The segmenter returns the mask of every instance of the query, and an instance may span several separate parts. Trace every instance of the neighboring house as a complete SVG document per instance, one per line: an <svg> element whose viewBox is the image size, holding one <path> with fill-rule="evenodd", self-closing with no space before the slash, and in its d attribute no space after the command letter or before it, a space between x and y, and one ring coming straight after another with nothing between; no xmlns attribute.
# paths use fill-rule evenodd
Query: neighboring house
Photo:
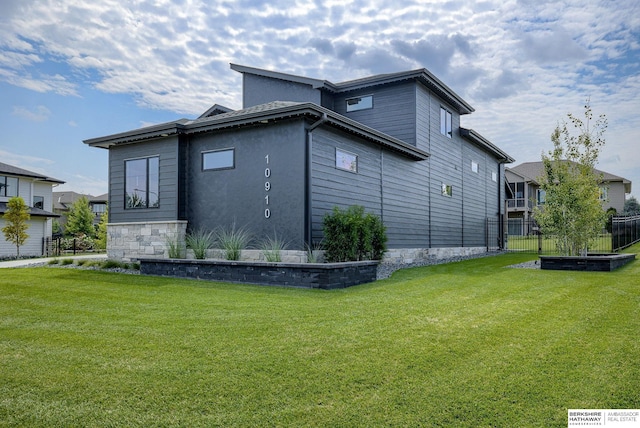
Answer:
<svg viewBox="0 0 640 428"><path fill-rule="evenodd" d="M61 226L65 225L67 220L67 216L73 204L82 197L86 197L90 207L94 215L93 225L99 224L102 216L107 211L108 195L107 193L97 196L93 196L89 194L82 194L71 191L64 192L53 192L53 211L60 216L59 222Z"/></svg>
<svg viewBox="0 0 640 428"><path fill-rule="evenodd" d="M473 130L460 127L460 116L474 112L472 107L426 69L380 75L341 83L336 83L232 64L230 68L243 74L243 110L234 111L216 104L196 120L185 119L84 141L90 146L109 149L109 257L126 258L166 255L167 239L181 239L187 229L246 227L259 239L276 234L288 243L288 249L302 251L322 241L322 218L334 208L359 205L382 218L388 232L388 258L403 260L480 252L500 245L498 237L491 243L487 235L487 218L500 225L505 211L504 163L514 162L511 157Z"/></svg>
<svg viewBox="0 0 640 428"><path fill-rule="evenodd" d="M7 203L11 197L20 196L30 208L30 218L27 233L29 237L24 245L20 247L20 255L29 256L47 255L50 249L47 244L51 241L52 231L52 219L58 217L52 210L52 188L65 182L0 162L0 230L4 227L6 223L2 216L7 210ZM14 244L6 241L4 234L0 232L0 258L14 256L16 255L16 248Z"/></svg>
<svg viewBox="0 0 640 428"><path fill-rule="evenodd" d="M509 221L509 234L526 234L531 233L531 227L527 225L532 218L535 207L544 203L545 193L540 188L539 180L543 175L543 162L525 162L517 166L506 169L507 208ZM615 208L620 215L624 210L625 195L630 193L632 183L626 179L594 168L595 173L602 177L600 188L601 201L603 209Z"/></svg>

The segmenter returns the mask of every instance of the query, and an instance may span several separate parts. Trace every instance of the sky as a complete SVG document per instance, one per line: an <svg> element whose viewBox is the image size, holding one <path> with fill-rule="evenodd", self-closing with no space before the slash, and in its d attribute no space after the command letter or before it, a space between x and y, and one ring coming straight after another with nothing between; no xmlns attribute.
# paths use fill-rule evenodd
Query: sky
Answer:
<svg viewBox="0 0 640 428"><path fill-rule="evenodd" d="M196 118L214 104L241 109L241 74L230 69L232 63L331 81L335 83L378 74L426 68L475 108L475 113L461 117L461 127L472 128L517 160L513 165L538 160L552 148L550 134L571 113L580 116L588 99L595 115L606 114L608 125L597 168L633 181L632 195L640 198L640 2L636 0L483 0L414 0L147 0L0 0L0 161L65 181L56 191L74 191L96 196L108 192L108 151L87 146L82 141L182 118Z"/></svg>

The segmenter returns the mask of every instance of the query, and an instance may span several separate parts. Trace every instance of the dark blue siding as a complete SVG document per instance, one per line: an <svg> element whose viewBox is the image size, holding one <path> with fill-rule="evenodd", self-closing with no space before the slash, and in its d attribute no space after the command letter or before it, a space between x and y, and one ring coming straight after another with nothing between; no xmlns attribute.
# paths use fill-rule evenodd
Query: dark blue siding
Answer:
<svg viewBox="0 0 640 428"><path fill-rule="evenodd" d="M309 85L245 73L243 73L243 108L246 108L275 101L311 102L321 106L321 94L319 90L313 88Z"/></svg>

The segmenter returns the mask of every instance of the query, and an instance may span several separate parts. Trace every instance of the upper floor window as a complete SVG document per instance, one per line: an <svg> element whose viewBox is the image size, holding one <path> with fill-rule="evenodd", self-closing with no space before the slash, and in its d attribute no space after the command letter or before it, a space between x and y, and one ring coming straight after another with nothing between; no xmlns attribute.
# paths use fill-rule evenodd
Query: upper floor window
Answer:
<svg viewBox="0 0 640 428"><path fill-rule="evenodd" d="M479 164L477 162L473 161L471 161L471 168L472 172L477 173L479 172Z"/></svg>
<svg viewBox="0 0 640 428"><path fill-rule="evenodd" d="M44 209L44 197L42 196L34 196L33 199L33 207L36 208L40 209Z"/></svg>
<svg viewBox="0 0 640 428"><path fill-rule="evenodd" d="M336 168L346 170L352 172L357 173L358 169L358 156L352 153L336 148Z"/></svg>
<svg viewBox="0 0 640 428"><path fill-rule="evenodd" d="M600 186L599 189L599 199L602 201L607 201L609 200L608 195L608 186Z"/></svg>
<svg viewBox="0 0 640 428"><path fill-rule="evenodd" d="M373 95L366 95L368 96L357 97L346 99L346 111L349 112L373 108Z"/></svg>
<svg viewBox="0 0 640 428"><path fill-rule="evenodd" d="M153 157L129 160L125 161L125 208L129 209L150 208L157 208L159 205L159 157Z"/></svg>
<svg viewBox="0 0 640 428"><path fill-rule="evenodd" d="M14 197L18 196L18 178L16 177L0 176L0 197Z"/></svg>
<svg viewBox="0 0 640 428"><path fill-rule="evenodd" d="M451 112L441 106L440 115L440 130L441 134L445 135L449 138L453 137L452 136L452 116Z"/></svg>
<svg viewBox="0 0 640 428"><path fill-rule="evenodd" d="M95 203L93 204L92 205L92 212L95 214L101 214L106 212L106 209L107 205L103 203Z"/></svg>
<svg viewBox="0 0 640 428"><path fill-rule="evenodd" d="M545 203L546 201L546 191L542 189L537 189L537 203L540 205Z"/></svg>
<svg viewBox="0 0 640 428"><path fill-rule="evenodd" d="M230 148L226 149L212 151L202 152L202 168L204 171L209 170L230 169L235 167L235 162L234 149Z"/></svg>
<svg viewBox="0 0 640 428"><path fill-rule="evenodd" d="M496 171L492 171L491 174L491 178L493 182L497 182L497 173Z"/></svg>

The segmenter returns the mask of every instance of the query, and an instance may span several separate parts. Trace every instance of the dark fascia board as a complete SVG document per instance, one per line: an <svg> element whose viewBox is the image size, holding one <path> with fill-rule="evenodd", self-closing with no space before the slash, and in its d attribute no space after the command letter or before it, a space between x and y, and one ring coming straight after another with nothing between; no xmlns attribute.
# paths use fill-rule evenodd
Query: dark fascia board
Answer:
<svg viewBox="0 0 640 428"><path fill-rule="evenodd" d="M202 114L199 118L204 118L212 115L219 114L228 113L233 111L233 109L217 104L215 104ZM215 112L220 112L218 113Z"/></svg>
<svg viewBox="0 0 640 428"><path fill-rule="evenodd" d="M368 127L314 103L280 103L271 108L241 110L191 121L183 120L108 136L85 140L84 143L93 147L108 148L115 145L129 144L147 140L179 134L189 135L218 130L261 124L297 117L308 117L315 121L325 116L328 125L340 128L400 153L414 160L424 160L430 157L428 153L391 136Z"/></svg>
<svg viewBox="0 0 640 428"><path fill-rule="evenodd" d="M97 147L107 149L114 145L137 142L137 141L168 137L168 136L181 134L184 129L184 124L190 121L187 119L179 119L181 120L151 126L112 135L84 140L84 143L92 147Z"/></svg>
<svg viewBox="0 0 640 428"><path fill-rule="evenodd" d="M470 141L481 148L495 156L501 163L512 163L516 160L510 156L492 143L474 130L460 127L460 135L464 138Z"/></svg>
<svg viewBox="0 0 640 428"><path fill-rule="evenodd" d="M250 74L277 79L298 83L309 85L316 89L323 89L326 87L333 87L333 84L325 80L310 78L284 73L267 70L230 63L230 68L244 74Z"/></svg>
<svg viewBox="0 0 640 428"><path fill-rule="evenodd" d="M265 124L273 121L303 116L307 116L317 120L324 117L327 124L337 127L403 154L414 160L426 160L430 154L402 141L353 120L313 103L288 103L288 104L266 110L260 110L244 114L218 117L214 116L205 120L194 121L186 126L186 134L192 134L226 128L244 126L259 123Z"/></svg>
<svg viewBox="0 0 640 428"><path fill-rule="evenodd" d="M346 92L374 86L396 83L405 80L417 80L421 82L431 90L435 92L456 108L459 114L468 114L474 111L474 108L465 101L446 85L425 68L409 71L376 75L359 79L337 83L332 83L326 80L315 79L262 69L244 66L236 64L231 64L232 69L241 73L246 73L309 85L315 89L319 89L334 93Z"/></svg>
<svg viewBox="0 0 640 428"><path fill-rule="evenodd" d="M334 85L340 92L351 91L365 88L377 85L382 85L395 83L406 80L417 80L446 100L456 108L459 114L468 114L474 112L474 108L458 95L454 91L432 74L429 70L422 68L422 69L393 73L377 75L355 80L338 83Z"/></svg>

